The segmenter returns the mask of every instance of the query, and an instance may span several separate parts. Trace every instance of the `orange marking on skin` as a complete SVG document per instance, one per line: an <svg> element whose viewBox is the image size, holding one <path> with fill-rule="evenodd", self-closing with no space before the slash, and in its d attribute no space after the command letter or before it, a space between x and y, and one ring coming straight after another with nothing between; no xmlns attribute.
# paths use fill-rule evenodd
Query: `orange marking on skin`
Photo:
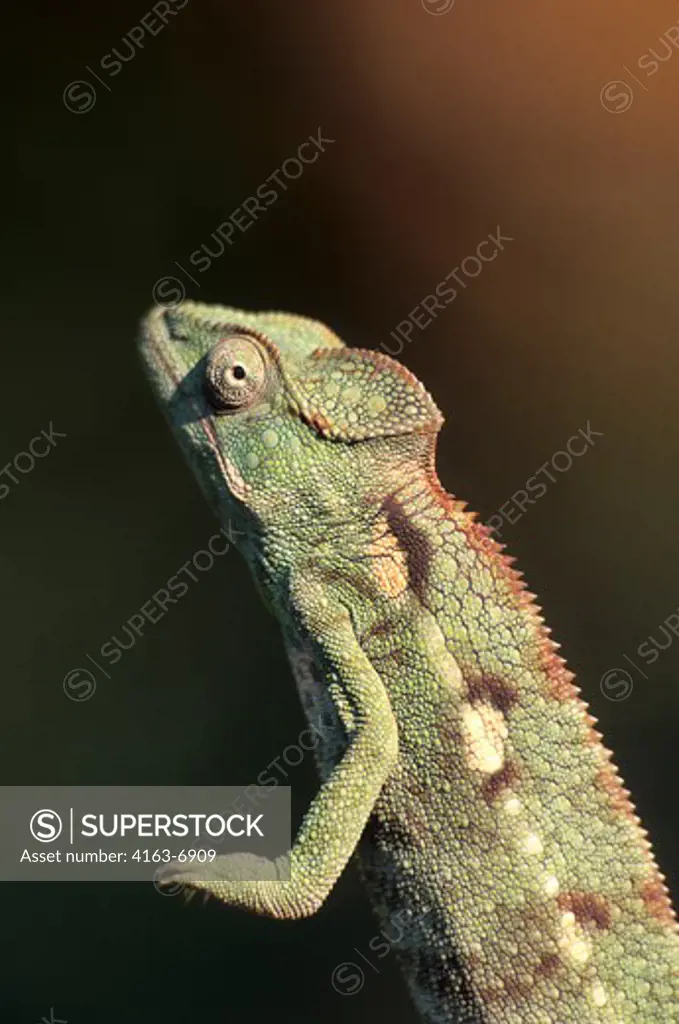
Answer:
<svg viewBox="0 0 679 1024"><path fill-rule="evenodd" d="M373 572L380 588L387 596L395 598L404 593L408 586L408 566L407 555L396 536L389 528L385 517L379 517L375 524L372 540L367 552L369 557L373 560Z"/></svg>
<svg viewBox="0 0 679 1024"><path fill-rule="evenodd" d="M578 688L573 683L575 676L566 666L564 659L557 653L556 646L544 629L540 653L541 668L547 679L547 693L553 699L559 702L567 702L576 699L579 693Z"/></svg>
<svg viewBox="0 0 679 1024"><path fill-rule="evenodd" d="M334 428L332 423L326 416L315 410L310 416L302 416L312 428L322 434L328 433Z"/></svg>
<svg viewBox="0 0 679 1024"><path fill-rule="evenodd" d="M679 930L679 925L662 876L653 857L645 832L641 830L642 834L641 841L652 876L644 883L640 895L652 917L675 930ZM630 793L624 786L614 766L608 761L595 775L595 784L606 792L613 809L633 823L638 830L642 827L630 798ZM609 750L604 750L607 758L611 757Z"/></svg>
<svg viewBox="0 0 679 1024"><path fill-rule="evenodd" d="M642 884L641 897L649 914L663 925L677 928L677 923L667 889L660 877L650 878Z"/></svg>
<svg viewBox="0 0 679 1024"><path fill-rule="evenodd" d="M601 766L595 777L595 785L606 792L613 810L636 822L637 818L634 812L634 808L630 798L630 792L624 786L617 772L609 762Z"/></svg>

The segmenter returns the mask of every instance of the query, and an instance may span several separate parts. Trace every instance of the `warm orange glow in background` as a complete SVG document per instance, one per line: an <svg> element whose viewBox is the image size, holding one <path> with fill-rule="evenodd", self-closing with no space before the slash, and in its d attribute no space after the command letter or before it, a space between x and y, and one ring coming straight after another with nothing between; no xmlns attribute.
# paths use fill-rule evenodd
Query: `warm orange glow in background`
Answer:
<svg viewBox="0 0 679 1024"><path fill-rule="evenodd" d="M679 640L646 665L635 652L679 606L677 396L679 373L679 2L658 0L188 0L156 35L146 32L139 47L123 43L148 10L142 0L100 6L60 3L11 5L16 24L7 56L18 174L6 192L1 465L51 422L67 439L2 501L5 689L0 773L7 783L242 783L254 779L304 725L275 622L264 613L242 561L231 555L130 652L87 704L74 707L60 689L64 673L109 637L213 531L213 521L147 393L134 350L134 330L161 275L178 274L191 298L246 307L277 307L321 317L354 345L394 347L397 324L418 320L400 358L426 382L446 416L439 459L442 482L488 520L582 427L604 435L504 531L633 791L675 895L679 887L676 768L679 710ZM414 1016L392 957L348 1000L331 990L332 967L366 949L376 929L354 875L346 874L326 914L288 927L210 908L182 908L147 887L5 887L0 1017L28 1022L46 1016L100 1024L223 1021L413 1022ZM318 128L334 143L202 273L187 278L188 258ZM497 228L512 239L427 325L420 303ZM628 656L642 664L628 700L606 700L599 679ZM300 813L318 784L311 762L289 779ZM95 90L92 109L73 113L63 101L70 83L82 79ZM113 76L102 61L116 49L131 55Z"/></svg>

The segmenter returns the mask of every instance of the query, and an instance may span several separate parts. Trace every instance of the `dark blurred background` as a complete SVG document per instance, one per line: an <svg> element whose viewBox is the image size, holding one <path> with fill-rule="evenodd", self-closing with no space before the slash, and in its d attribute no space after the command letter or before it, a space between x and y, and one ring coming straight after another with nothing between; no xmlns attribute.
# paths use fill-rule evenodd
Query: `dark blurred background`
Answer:
<svg viewBox="0 0 679 1024"><path fill-rule="evenodd" d="M6 99L12 116L3 161L17 172L5 191L2 352L4 361L0 464L6 464L49 424L66 436L12 486L2 499L4 614L4 723L0 756L4 784L246 784L295 739L304 724L275 624L264 612L237 552L227 554L103 677L89 701L67 700L61 680L90 656L208 539L214 523L142 379L134 347L137 320L151 304L154 282L174 273L192 298L254 308L281 308L320 317L355 345L397 347L390 332L497 227L513 241L424 329L416 328L400 357L429 385L446 416L438 460L443 484L488 519L582 426L604 435L530 507L503 532L601 723L671 884L679 884L675 782L679 724L679 643L669 644L659 627L679 606L677 534L678 189L679 5L669 0L506 3L502 0L303 0L156 4L167 25L141 1L110 5L4 4ZM3 885L1 1020L31 1023L52 1017L73 1024L216 1022L415 1021L392 956L375 962L358 994L342 996L330 984L334 967L367 952L377 928L351 869L317 918L282 924L157 893L152 885ZM187 259L231 214L318 129L333 142L202 274ZM317 785L309 759L289 774L297 820ZM651 665L636 652L650 636L664 645ZM604 672L619 666L630 673L624 684L599 685Z"/></svg>

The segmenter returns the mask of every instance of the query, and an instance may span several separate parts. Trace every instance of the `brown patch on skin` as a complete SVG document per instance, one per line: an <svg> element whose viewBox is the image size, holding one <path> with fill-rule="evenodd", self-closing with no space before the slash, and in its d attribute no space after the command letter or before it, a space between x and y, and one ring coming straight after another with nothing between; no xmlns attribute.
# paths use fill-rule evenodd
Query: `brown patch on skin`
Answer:
<svg viewBox="0 0 679 1024"><path fill-rule="evenodd" d="M494 675L483 675L477 677L473 677L467 681L467 688L469 700L472 704L485 702L505 716L518 702L518 692L515 686L506 680Z"/></svg>
<svg viewBox="0 0 679 1024"><path fill-rule="evenodd" d="M670 902L669 895L666 887L659 877L649 879L643 883L640 894L649 915L662 924L676 929L677 924L673 908Z"/></svg>
<svg viewBox="0 0 679 1024"><path fill-rule="evenodd" d="M516 1002L524 1001L530 998L534 991L534 986L532 983L521 981L511 977L506 977L503 979L504 985L504 990L509 1000Z"/></svg>
<svg viewBox="0 0 679 1024"><path fill-rule="evenodd" d="M503 794L505 790L512 787L520 778L520 772L516 764L511 761L506 761L501 769L484 780L482 787L482 793L487 803L491 804L495 801Z"/></svg>
<svg viewBox="0 0 679 1024"><path fill-rule="evenodd" d="M599 893L572 891L560 894L557 898L557 905L562 912L572 912L577 922L584 927L590 927L594 926L597 930L604 931L610 928L612 921L612 915L609 902Z"/></svg>
<svg viewBox="0 0 679 1024"><path fill-rule="evenodd" d="M426 593L428 585L433 555L432 545L424 532L411 521L403 504L392 494L385 497L381 511L385 514L388 530L396 539L405 557L408 582L422 604L426 606Z"/></svg>
<svg viewBox="0 0 679 1024"><path fill-rule="evenodd" d="M534 972L536 977L550 977L565 966L557 953L543 953L540 957L540 961Z"/></svg>
<svg viewBox="0 0 679 1024"><path fill-rule="evenodd" d="M361 635L361 644L374 639L388 637L397 632L397 623L392 619L383 618L378 620L368 629Z"/></svg>

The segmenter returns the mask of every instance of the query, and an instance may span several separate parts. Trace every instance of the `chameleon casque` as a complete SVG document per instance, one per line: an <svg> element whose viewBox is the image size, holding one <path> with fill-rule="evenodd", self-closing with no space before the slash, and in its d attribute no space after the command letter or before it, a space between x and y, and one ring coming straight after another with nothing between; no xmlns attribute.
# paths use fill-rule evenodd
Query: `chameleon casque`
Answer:
<svg viewBox="0 0 679 1024"><path fill-rule="evenodd" d="M231 521L265 602L279 620L306 716L322 737L316 753L322 782L293 843L289 880L228 881L218 876L198 880L185 865L172 865L164 878L205 890L229 904L277 918L301 918L317 911L355 851L374 907L385 926L398 911L403 931L397 949L410 991L424 1021L468 1024L668 1024L679 1021L679 936L667 892L627 793L531 595L491 532L441 487L435 471L435 445L443 417L424 387L407 369L383 353L349 348L323 324L303 317L185 302L173 309L155 308L144 320L140 344L143 361L157 396L213 509L224 523Z"/></svg>

